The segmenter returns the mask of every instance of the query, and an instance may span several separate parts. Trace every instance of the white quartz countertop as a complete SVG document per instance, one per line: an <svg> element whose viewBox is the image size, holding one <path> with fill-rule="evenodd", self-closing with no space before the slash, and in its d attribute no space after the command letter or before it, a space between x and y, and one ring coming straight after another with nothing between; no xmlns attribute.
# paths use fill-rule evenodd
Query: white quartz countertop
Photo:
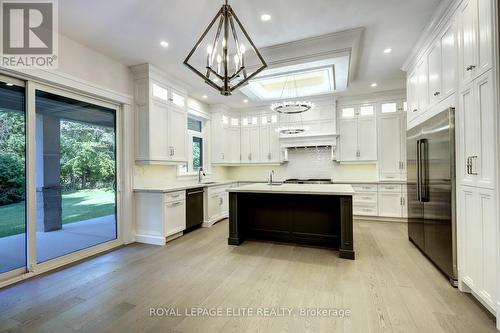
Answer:
<svg viewBox="0 0 500 333"><path fill-rule="evenodd" d="M345 184L293 184L271 185L259 183L259 184L246 185L244 186L228 189L227 192L242 193L265 193L288 194L325 195L334 195L351 196L356 194L351 185Z"/></svg>
<svg viewBox="0 0 500 333"><path fill-rule="evenodd" d="M161 187L155 188L156 187L140 188L134 188L134 192L147 193L167 193L185 190L196 188L200 188L220 186L234 184L238 181L216 181L212 182L208 180L207 182L197 183L190 183L192 182L182 184L182 183L177 184L172 186Z"/></svg>

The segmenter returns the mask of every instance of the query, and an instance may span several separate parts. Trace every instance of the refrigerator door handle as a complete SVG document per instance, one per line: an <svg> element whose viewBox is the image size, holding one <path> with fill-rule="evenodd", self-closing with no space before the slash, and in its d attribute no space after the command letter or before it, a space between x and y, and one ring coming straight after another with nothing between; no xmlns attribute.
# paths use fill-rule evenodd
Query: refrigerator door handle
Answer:
<svg viewBox="0 0 500 333"><path fill-rule="evenodd" d="M420 179L421 173L421 169L420 171L421 166L420 159L421 159L420 152L421 152L420 147L420 140L417 140L416 145L416 155L417 153L416 160L417 175L416 190L416 198L420 203L421 199L420 195L421 193L421 187L420 189L421 183Z"/></svg>
<svg viewBox="0 0 500 333"><path fill-rule="evenodd" d="M428 182L427 178L428 172L428 163L427 156L428 158L427 143L428 143L427 139L421 139L420 148L420 193L420 202L428 202Z"/></svg>

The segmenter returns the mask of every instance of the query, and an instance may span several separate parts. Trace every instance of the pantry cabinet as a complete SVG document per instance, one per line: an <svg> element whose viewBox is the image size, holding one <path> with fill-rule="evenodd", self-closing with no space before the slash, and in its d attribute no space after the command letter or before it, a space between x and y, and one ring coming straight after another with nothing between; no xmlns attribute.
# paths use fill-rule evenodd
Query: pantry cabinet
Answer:
<svg viewBox="0 0 500 333"><path fill-rule="evenodd" d="M378 137L379 179L383 181L386 180L406 180L406 112L396 112L392 113L381 114L378 118Z"/></svg>
<svg viewBox="0 0 500 333"><path fill-rule="evenodd" d="M496 300L498 289L497 283L499 280L497 269L498 261L498 252L497 245L499 241L496 216L496 201L494 191L492 190L466 186L462 186L459 190L458 197L459 206L458 210L461 223L459 225L459 233L461 240L459 250L460 261L459 270L459 274L463 283L475 293L481 300L486 305L493 311L496 307Z"/></svg>
<svg viewBox="0 0 500 333"><path fill-rule="evenodd" d="M489 71L464 87L460 94L459 106L460 110L457 115L457 121L459 128L460 149L458 154L459 156L459 180L462 185L477 186L487 188L495 188L495 145L491 143L496 141L495 130L494 79L492 71Z"/></svg>
<svg viewBox="0 0 500 333"><path fill-rule="evenodd" d="M377 162L377 126L376 122L375 109L374 105L358 105L356 106L344 107L340 109L340 120L339 124L340 144L340 162Z"/></svg>

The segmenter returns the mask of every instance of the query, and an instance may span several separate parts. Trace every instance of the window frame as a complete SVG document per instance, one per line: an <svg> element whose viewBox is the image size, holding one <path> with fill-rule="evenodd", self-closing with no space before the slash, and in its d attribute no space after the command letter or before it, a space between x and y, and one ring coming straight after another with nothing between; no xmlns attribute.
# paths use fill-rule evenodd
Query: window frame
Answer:
<svg viewBox="0 0 500 333"><path fill-rule="evenodd" d="M187 170L185 173L182 169L186 164L179 165L177 168L177 178L192 178L198 175L198 171L193 169L193 138L198 138L202 140L202 163L204 171L207 175L211 174L211 167L208 150L209 144L209 134L208 136L209 119L204 118L199 116L188 113L188 117L201 122L201 132L191 130L187 127L188 153Z"/></svg>

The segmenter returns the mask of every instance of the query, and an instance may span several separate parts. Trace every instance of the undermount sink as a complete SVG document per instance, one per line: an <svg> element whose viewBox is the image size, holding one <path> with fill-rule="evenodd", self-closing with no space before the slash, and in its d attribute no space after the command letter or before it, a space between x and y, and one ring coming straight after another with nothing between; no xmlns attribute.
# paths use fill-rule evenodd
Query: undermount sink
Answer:
<svg viewBox="0 0 500 333"><path fill-rule="evenodd" d="M208 181L210 182L203 182L200 184L207 185L215 184L218 182L212 181Z"/></svg>
<svg viewBox="0 0 500 333"><path fill-rule="evenodd" d="M267 183L268 186L280 186L284 184L282 183L273 183L271 184Z"/></svg>

